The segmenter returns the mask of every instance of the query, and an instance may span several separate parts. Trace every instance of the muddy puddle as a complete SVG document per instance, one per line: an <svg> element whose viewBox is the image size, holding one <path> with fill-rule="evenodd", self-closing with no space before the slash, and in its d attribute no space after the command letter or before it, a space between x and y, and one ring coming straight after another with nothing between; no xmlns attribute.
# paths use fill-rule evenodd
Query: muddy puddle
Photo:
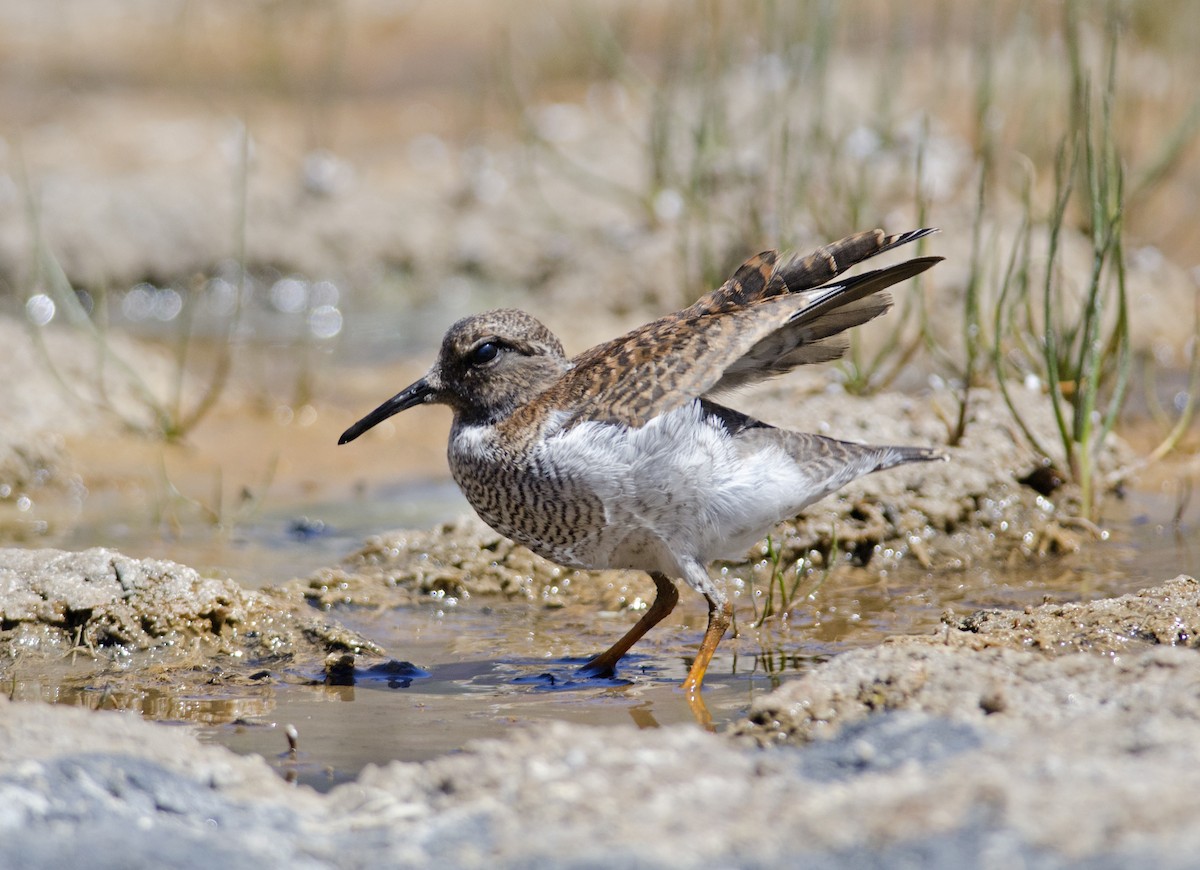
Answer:
<svg viewBox="0 0 1200 870"><path fill-rule="evenodd" d="M498 736L510 728L550 720L603 726L633 724L642 729L694 721L678 685L686 674L707 617L702 603L686 595L674 617L644 639L623 662L615 681L577 681L573 671L632 623L632 616L575 606L551 609L517 602L393 611L362 617L340 613L347 625L380 642L394 657L417 667L354 674L354 685L286 686L273 692L273 709L244 721L205 725L204 738L241 752L261 753L283 774L324 789L355 776L363 764L428 758L456 751L472 739ZM753 700L842 651L878 645L891 636L936 632L947 609L961 616L983 607L1025 608L1049 601L1079 601L1128 593L1195 563L1197 544L1149 522L1128 523L1108 553L1118 557L1107 564L1069 567L1062 562L965 573L903 569L882 575L866 570L837 571L785 621L771 620L756 629L751 595L761 601L764 590L743 589L737 600L739 633L722 641L705 681L704 703L718 731L745 717ZM300 732L297 756L288 754L284 730L289 723ZM547 658L546 649L564 649L564 636L580 638L566 646L574 655Z"/></svg>
<svg viewBox="0 0 1200 870"><path fill-rule="evenodd" d="M188 727L208 742L263 756L280 775L324 790L355 778L365 765L429 759L458 751L471 741L544 721L650 728L694 721L695 716L679 689L704 630L706 611L700 598L685 591L674 615L640 642L611 681L578 681L574 671L632 625L652 588L645 578L631 580L629 593L578 598L491 594L439 599L416 588L406 604L306 606L303 580L338 565L372 536L397 528L430 529L469 510L448 476L444 455L448 414L400 415L352 449L335 446L344 425L420 372L421 362L402 362L365 372L347 367L326 373L323 395L298 409L278 405L249 389L220 408L180 444L164 444L131 433L92 433L67 439L64 453L72 459L47 485L0 505L0 522L8 545L78 551L102 545L134 558L171 560L253 591L293 585L289 607L344 625L384 650L333 666L317 654L248 665L237 653L196 650L191 662L176 649L123 652L77 643L58 657L19 655L0 672L0 690L13 699L136 712L146 719ZM999 559L976 541L956 546L945 538L923 568L915 558L875 559L862 568L841 561L827 576L817 571L796 584L788 616L759 620L769 596L760 566L731 567L737 634L723 640L705 681L705 711L716 731L744 718L754 700L848 649L877 646L889 637L935 633L948 611L960 617L985 607L1018 608L1125 594L1152 585L1198 564L1194 515L1171 473L1164 472L1105 504L1105 541L1074 530L1080 551ZM823 420L841 412L834 431L857 437L939 443L937 424L925 398L854 414L841 399L809 393L759 397L773 419L800 412ZM982 416L971 431L981 442L945 466L961 477L998 465L1013 497L1012 471L1022 461L1007 436L988 442L1001 427ZM934 428L860 434L849 424L860 416L876 428L910 417ZM845 508L817 507L818 525L850 531ZM883 474L872 485L895 488L866 495L868 502L887 505L905 486ZM349 573L369 566L345 562Z"/></svg>
<svg viewBox="0 0 1200 870"><path fill-rule="evenodd" d="M699 597L685 594L674 616L639 643L612 681L577 681L575 668L625 630L637 614L581 604L504 599L424 599L415 606L395 608L340 607L328 614L385 649L383 657L362 656L340 670L316 660L249 673L234 660L198 655L188 680L165 668L160 686L143 676L156 668L156 652L122 655L76 649L54 665L15 662L3 677L6 695L98 709L132 710L150 720L188 725L205 741L264 756L281 775L324 790L354 778L365 765L397 760L418 761L456 752L473 739L499 736L508 729L547 720L647 728L694 721L679 686L706 622ZM756 623L768 594L747 569L735 575L738 633L723 642L706 678L704 700L714 728L721 730L745 715L753 700L841 651L880 644L892 636L935 632L948 611L961 616L983 607L1025 608L1049 601L1079 601L1128 593L1195 565L1200 548L1191 525L1171 523L1176 504L1158 492L1134 491L1112 504L1108 539L1070 555L964 569L942 563L927 571L911 560L884 568L840 566L822 579L805 581L788 616ZM443 481L381 486L377 499L351 498L339 504L315 501L302 507L309 523L323 523L321 534L289 534L290 511L274 509L229 532L183 528L188 533L164 540L157 525L110 513L117 501L104 504L109 526L80 523L69 532L76 547L111 539L113 528L124 528L123 550L181 561L229 564L228 572L278 582L336 562L373 530L412 510L414 523L427 526L458 507Z"/></svg>

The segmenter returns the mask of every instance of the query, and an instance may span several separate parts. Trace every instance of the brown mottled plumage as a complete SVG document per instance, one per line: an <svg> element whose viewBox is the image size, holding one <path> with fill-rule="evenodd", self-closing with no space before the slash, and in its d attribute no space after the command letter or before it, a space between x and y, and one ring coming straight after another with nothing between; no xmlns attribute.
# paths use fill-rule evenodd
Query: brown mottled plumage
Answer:
<svg viewBox="0 0 1200 870"><path fill-rule="evenodd" d="M559 340L536 319L519 310L501 309L463 318L447 331L436 363L425 376L346 430L338 443L347 443L387 417L418 404L445 403L455 413L448 453L452 474L479 515L495 529L553 561L580 568L638 568L650 572L659 593L652 607L618 643L588 663L590 673L608 673L636 640L671 611L677 599L674 576L704 594L709 604L709 628L684 685L693 698L732 612L725 592L704 569L711 559L744 551L774 524L861 475L903 463L941 458L936 452L921 447L874 447L779 429L711 401L710 396L783 373L799 365L836 359L846 349L838 334L884 313L892 302L884 290L929 268L941 259L929 256L835 281L847 268L872 256L935 232L926 229L890 236L879 230L856 235L781 264L775 251L749 259L724 285L690 306L567 360Z"/></svg>

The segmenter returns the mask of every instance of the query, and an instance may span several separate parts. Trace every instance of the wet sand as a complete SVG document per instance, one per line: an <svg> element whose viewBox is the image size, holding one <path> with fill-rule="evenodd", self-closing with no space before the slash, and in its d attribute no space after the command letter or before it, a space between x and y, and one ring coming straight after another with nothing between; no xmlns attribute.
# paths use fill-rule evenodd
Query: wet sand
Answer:
<svg viewBox="0 0 1200 870"><path fill-rule="evenodd" d="M738 619L706 678L707 729L677 690L704 627L704 605L689 594L608 681L578 681L575 670L643 613L652 586L638 573L564 571L469 519L445 472L446 413L402 414L346 449L334 445L345 426L421 373L448 323L480 308L517 304L540 315L574 352L695 299L745 257L772 245L808 248L880 222L898 231L924 210L943 230L926 252L949 258L863 334L857 360L896 338L898 363L921 315L931 322L890 389L855 396L852 366L806 371L736 398L735 406L778 424L847 438L944 446L956 419L979 144L972 127L979 20L932 2L887 15L855 6L820 79L781 92L778 71L814 69L771 43L778 22L715 8L730 66L717 73L696 53L698 85L685 77L655 91L656 47L707 23L648 6L627 33L608 19L475 4L472 16L433 7L190 7L177 18L121 4L35 8L0 2L0 204L0 406L0 833L5 859L18 866L714 866L1188 866L1197 849L1200 595L1195 582L1194 432L1165 464L1139 465L1168 428L1155 414L1180 402L1194 300L1193 164L1186 151L1128 212L1128 284L1135 354L1152 361L1115 436L1098 449L1102 513L1081 520L1079 489L1029 486L1040 462L992 386L973 390L965 437L944 465L875 474L774 530L789 605L781 609L766 544L712 571L731 587ZM1193 99L1195 64L1187 15L1160 33L1145 9L1130 24L1119 74L1137 87L1118 113L1145 135L1123 143L1131 167L1146 168ZM1007 162L1033 161L1041 188L1053 177L1051 129L1068 80L1025 76L1055 49L996 18L997 135ZM1019 184L1003 176L982 222L988 269L1000 274L1020 223ZM1043 382L1013 380L1016 409L1042 444L1057 444ZM209 415L172 442L161 437L171 415L195 409L225 361L231 366ZM1083 277L1091 266L1088 233L1071 222L1062 239L1062 275ZM707 154L691 123L701 107L734 134ZM624 39L627 66L599 63L594 35ZM776 163L780 140L812 163Z"/></svg>

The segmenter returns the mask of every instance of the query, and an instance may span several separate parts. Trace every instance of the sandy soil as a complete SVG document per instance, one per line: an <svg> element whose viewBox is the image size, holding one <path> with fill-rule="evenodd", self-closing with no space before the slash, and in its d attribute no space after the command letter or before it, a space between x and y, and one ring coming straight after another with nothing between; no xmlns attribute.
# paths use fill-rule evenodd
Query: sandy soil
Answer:
<svg viewBox="0 0 1200 870"><path fill-rule="evenodd" d="M578 655L644 607L645 580L632 574L565 572L471 521L373 536L346 560L284 585L251 591L219 573L103 549L40 549L47 525L28 509L44 490L86 499L88 486L136 484L169 454L192 454L194 481L229 475L209 512L220 519L224 502L254 499L249 480L277 459L283 493L371 491L385 461L409 471L441 466L446 421L407 415L365 438L360 453L332 453L336 432L416 374L442 329L467 310L512 303L537 311L574 351L696 298L757 249L810 245L881 222L895 230L914 223L918 188L930 222L944 227L927 251L948 257L910 297L925 300L935 363L902 379L909 391L852 397L827 373L798 375L741 397L737 406L778 424L868 441L945 445L961 393L943 386L959 359L976 202L976 21L942 3L914 4L907 26L862 5L827 63L827 91L780 87L778 47L752 47L776 23L723 5L690 70L663 90L646 86L647 52L693 22L652 3L637 28L587 14L551 16L478 2L469 16L431 4L57 4L49 14L28 3L0 5L0 407L0 515L0 658L0 748L0 842L13 866L337 867L374 866L1189 866L1200 847L1200 658L1200 586L1166 572L1142 593L1084 603L948 614L938 631L840 654L754 701L746 718L718 736L697 727L597 728L558 722L527 727L431 761L374 766L325 795L285 783L266 761L202 743L191 729L61 705L13 702L17 671L36 670L51 695L68 679L134 695L156 691L172 700L162 719L187 720L187 700L217 691L269 710L269 686L294 680L343 681L386 659L378 641L341 625L353 614L469 598L498 609L516 599L572 613L555 654ZM1023 481L1040 466L997 393L973 390L965 436L943 463L864 478L774 534L784 558L881 573L900 565L976 576L999 564L1016 573L1077 552L1102 561L1112 552L1101 528L1080 519L1073 486L1039 492ZM1120 71L1133 96L1117 108L1129 164L1176 181L1156 191L1131 171L1128 280L1135 352L1168 371L1182 370L1195 301L1195 150L1161 151L1194 101L1196 20L1164 3L1165 30L1144 10L1131 18ZM149 439L177 385L178 320L155 325L124 316L125 291L140 282L187 296L235 273L242 255L254 309L234 331L235 373L208 425L168 448ZM1001 173L1030 178L1037 207L1049 209L1055 126L1065 114L1066 77L1030 76L1047 44L997 18L998 103L985 117L1002 148ZM985 274L1001 274L1021 221L1019 183L1002 176L980 225ZM347 320L338 336L315 338L306 319L271 300L276 281L328 282ZM1043 444L1057 441L1040 381L1016 390L1021 413ZM1066 223L1059 270L1086 276L1092 251L1082 216ZM1103 490L1125 486L1136 453L1115 436L1099 449ZM799 182L773 162L782 141L815 151ZM181 392L191 402L212 366L212 348L185 364ZM761 545L721 576L770 572ZM907 306L863 331L866 348L877 347ZM734 59L718 80L703 81L709 53ZM1196 467L1180 463L1175 484L1184 509ZM620 64L596 48L627 37ZM48 328L35 328L52 296L59 302ZM227 335L230 323L217 317L202 338ZM154 346L129 338L125 328L165 340ZM1089 70L1102 39L1085 38Z"/></svg>
<svg viewBox="0 0 1200 870"><path fill-rule="evenodd" d="M499 863L709 866L913 861L947 868L979 854L1046 867L1087 860L1171 863L1195 847L1196 784L1178 772L1196 769L1198 736L1191 683L1200 684L1193 646L1200 620L1197 582L1181 578L1133 597L958 616L931 637L906 638L842 655L754 702L748 718L722 737L679 726L652 732L553 724L531 727L432 762L371 767L327 795L285 788L266 764L198 743L186 732L115 715L0 701L0 834L24 866L52 866L101 855L122 862L154 859L188 867L213 858L212 825L222 832L218 853L231 865L347 866ZM470 520L437 529L379 535L343 563L282 587L253 592L171 562L131 559L113 551L0 550L0 671L44 662L45 680L102 678L107 692L232 693L262 704L260 687L306 672L337 682L382 660L374 641L338 626L337 616L362 607L384 610L458 597L502 603L511 598L572 605L574 615L637 609L639 579L630 574L565 572ZM979 565L1104 545L1074 515L1071 487L1045 497L1018 482L1034 459L1011 434L996 396L978 392L967 437L945 464L867 477L782 536L792 553L829 553L821 532L836 520L843 552L858 552L871 570L897 563ZM747 407L783 418L800 406L842 436L937 444L949 395L854 397L805 390L801 381L790 395L779 385L747 398ZM1118 471L1125 449L1114 439L1104 465ZM758 552L747 554L746 567L762 569Z"/></svg>
<svg viewBox="0 0 1200 870"><path fill-rule="evenodd" d="M1184 867L1199 844L1196 833L1200 663L1191 647L1200 618L1200 585L1183 577L1137 595L1072 607L1048 606L1018 614L980 613L929 638L907 638L838 657L759 701L733 740L684 726L650 731L550 724L473 745L464 753L429 762L369 768L354 782L324 795L285 786L261 760L198 744L186 731L147 724L136 717L0 700L0 823L9 856L24 866L156 862L196 868L218 856L230 866L422 866L433 860L456 865L657 866L770 866L801 861L810 866L913 863L948 868L980 860L1036 866L1121 863ZM1174 634L1157 629L1173 619Z"/></svg>

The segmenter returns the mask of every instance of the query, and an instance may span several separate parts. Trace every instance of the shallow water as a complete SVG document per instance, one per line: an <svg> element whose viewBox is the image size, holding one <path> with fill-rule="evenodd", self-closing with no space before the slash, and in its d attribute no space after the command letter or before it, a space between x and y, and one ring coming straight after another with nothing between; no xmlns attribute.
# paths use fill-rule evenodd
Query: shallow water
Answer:
<svg viewBox="0 0 1200 870"><path fill-rule="evenodd" d="M203 664L217 674L209 685L182 693L166 682L161 689L121 694L120 679L80 681L66 664L55 674L14 670L9 695L94 707L135 710L150 719L194 724L204 740L263 755L283 775L322 789L353 778L365 764L420 760L455 751L473 739L499 736L508 728L551 718L604 726L654 727L695 721L679 687L704 628L705 611L697 596L685 593L674 616L647 636L621 664L616 680L576 680L575 671L591 650L581 646L575 659L545 658L545 649L562 648L563 634L615 639L636 615L600 612L578 605L551 608L524 601L431 602L414 608L383 611L343 609L330 614L384 646L391 659L383 670L361 667L332 686L321 672L291 671L262 677L262 685L222 685L219 662ZM1022 607L1050 601L1082 600L1132 591L1185 570L1200 554L1193 528L1161 522L1172 513L1166 498L1136 492L1117 506L1110 541L1098 543L1089 557L1054 558L972 570L901 568L881 572L849 568L839 569L783 621L775 619L756 629L752 623L763 592L743 589L737 600L738 635L724 640L705 680L704 702L717 730L745 714L752 698L837 652L878 643L892 635L934 632L947 608L960 616L980 607ZM357 531L332 533L313 541L280 539L278 525L265 520L245 527L227 545L249 571L264 571L284 553L289 564L332 562L336 550L354 542ZM339 529L354 528L355 504L325 507ZM191 545L159 542L157 555L179 558ZM395 489L396 503L413 500L417 490ZM288 751L288 726L299 734L295 752ZM371 510L392 510L390 498ZM365 528L377 517L357 519Z"/></svg>
<svg viewBox="0 0 1200 870"><path fill-rule="evenodd" d="M121 670L155 665L114 659L99 679L89 661L10 669L4 688L11 697L135 711L153 720L191 724L208 741L263 755L283 774L323 789L352 778L365 764L420 760L458 750L472 739L500 736L508 728L546 719L643 728L695 721L679 687L703 633L706 611L699 597L685 591L675 613L640 642L611 681L577 681L573 673L582 662L621 635L638 614L507 600L440 602L381 612L343 608L329 615L384 646L395 665L390 672L356 671L330 686L321 671L262 672L257 678L226 681L220 660L197 661L212 677L182 685L165 670L161 687L122 689ZM368 535L395 528L425 528L469 511L444 466L447 414L401 415L367 436L368 449L336 448L337 433L418 371L410 365L357 381L348 377L337 405L285 414L242 407L217 413L181 445L154 444L132 437L88 438L68 446L87 479L32 493L29 505L0 505L4 536L25 546L112 547L132 556L171 559L255 588L306 576L352 553ZM704 702L717 730L744 715L752 699L832 655L896 635L934 632L948 609L960 616L982 607L1015 607L1122 594L1195 569L1200 552L1192 508L1177 527L1171 520L1177 508L1168 477L1162 490L1147 488L1106 504L1110 541L1089 543L1079 556L1018 561L1003 567L968 558L969 569L938 563L928 571L910 563L884 570L840 567L787 616L754 628L764 590L745 586L735 600L738 635L724 639L705 680ZM288 751L288 725L299 733L296 752Z"/></svg>

